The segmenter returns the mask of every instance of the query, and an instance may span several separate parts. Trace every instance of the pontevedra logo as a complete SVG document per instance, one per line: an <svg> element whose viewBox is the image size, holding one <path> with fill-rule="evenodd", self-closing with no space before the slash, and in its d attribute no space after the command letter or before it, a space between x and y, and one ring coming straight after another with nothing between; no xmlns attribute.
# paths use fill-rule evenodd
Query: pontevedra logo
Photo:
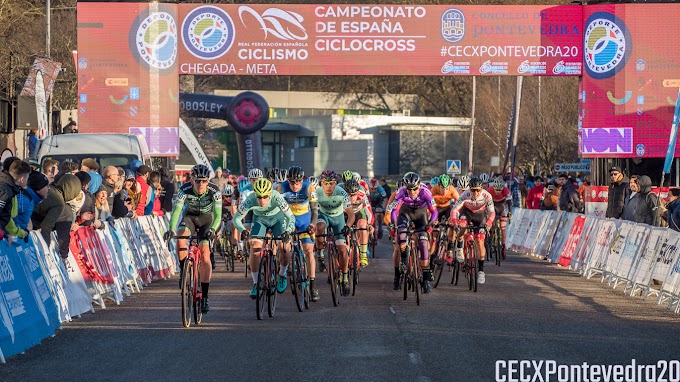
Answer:
<svg viewBox="0 0 680 382"><path fill-rule="evenodd" d="M582 131L582 154L632 154L634 149L633 140L633 128L584 128Z"/></svg>
<svg viewBox="0 0 680 382"><path fill-rule="evenodd" d="M595 12L588 19L585 25L584 40L584 61L586 70L589 76L596 79L605 79L614 75L624 68L632 50L632 39L626 26L621 19L610 13L606 12Z"/></svg>
<svg viewBox="0 0 680 382"><path fill-rule="evenodd" d="M274 36L282 40L295 41L304 41L308 39L307 31L301 23L305 20L300 14L291 11L287 11L277 8L268 8L261 15L252 8L248 6L239 6L239 17L244 26L249 27L244 18L244 14L250 14L259 24L260 29L264 32L265 39L270 35Z"/></svg>
<svg viewBox="0 0 680 382"><path fill-rule="evenodd" d="M171 7L163 5L158 5L158 11L144 10L134 21L131 27L129 37L129 45L134 57L146 69L152 68L160 70L162 74L171 70L174 66L177 60L178 53L177 40L177 28L174 13Z"/></svg>
<svg viewBox="0 0 680 382"><path fill-rule="evenodd" d="M235 31L233 22L230 16L223 10L214 6L200 6L191 11L186 17L182 24L182 40L184 45L189 52L196 57L201 59L210 60L216 59L227 53L233 44L235 37Z"/></svg>

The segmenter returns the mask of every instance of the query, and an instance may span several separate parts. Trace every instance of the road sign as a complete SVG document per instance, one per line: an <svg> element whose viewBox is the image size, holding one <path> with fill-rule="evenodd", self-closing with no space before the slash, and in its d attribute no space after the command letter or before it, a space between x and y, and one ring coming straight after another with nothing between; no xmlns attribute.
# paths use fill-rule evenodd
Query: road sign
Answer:
<svg viewBox="0 0 680 382"><path fill-rule="evenodd" d="M446 170L447 174L460 174L461 172L461 160L447 160L446 165Z"/></svg>
<svg viewBox="0 0 680 382"><path fill-rule="evenodd" d="M554 163L554 172L590 172L590 163Z"/></svg>

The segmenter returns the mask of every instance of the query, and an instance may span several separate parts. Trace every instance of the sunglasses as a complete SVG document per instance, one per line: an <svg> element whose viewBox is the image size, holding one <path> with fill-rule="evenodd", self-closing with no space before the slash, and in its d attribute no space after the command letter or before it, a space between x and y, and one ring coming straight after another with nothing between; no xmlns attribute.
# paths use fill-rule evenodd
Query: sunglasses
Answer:
<svg viewBox="0 0 680 382"><path fill-rule="evenodd" d="M481 189L470 189L470 192L474 193L478 193L481 192Z"/></svg>
<svg viewBox="0 0 680 382"><path fill-rule="evenodd" d="M408 191L415 191L419 190L420 187L417 187L413 188L407 188Z"/></svg>
<svg viewBox="0 0 680 382"><path fill-rule="evenodd" d="M198 184L207 183L210 181L207 179L196 179L195 178L194 183Z"/></svg>
<svg viewBox="0 0 680 382"><path fill-rule="evenodd" d="M256 198L262 200L262 199L266 199L270 197L270 195L257 196L256 194Z"/></svg>

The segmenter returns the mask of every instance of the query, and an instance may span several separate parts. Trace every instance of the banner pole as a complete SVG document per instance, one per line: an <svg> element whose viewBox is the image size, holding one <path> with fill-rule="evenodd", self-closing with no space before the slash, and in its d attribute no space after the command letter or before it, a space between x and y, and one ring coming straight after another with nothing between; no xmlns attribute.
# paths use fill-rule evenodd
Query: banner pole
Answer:
<svg viewBox="0 0 680 382"><path fill-rule="evenodd" d="M473 76L472 89L472 102L471 119L471 123L469 143L468 168L469 172L473 172L473 156L474 138L475 116L476 94L476 76Z"/></svg>

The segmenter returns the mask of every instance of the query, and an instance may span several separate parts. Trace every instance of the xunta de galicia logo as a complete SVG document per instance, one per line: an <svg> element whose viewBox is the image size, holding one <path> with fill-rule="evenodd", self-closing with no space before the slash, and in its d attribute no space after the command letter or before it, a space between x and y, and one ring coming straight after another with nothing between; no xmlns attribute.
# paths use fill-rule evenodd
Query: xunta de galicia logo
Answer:
<svg viewBox="0 0 680 382"><path fill-rule="evenodd" d="M226 12L219 8L214 6L202 6L196 8L187 15L182 24L182 40L185 47L191 54L200 59L211 60L218 58L227 53L233 44L235 35L235 31L233 21Z"/></svg>
<svg viewBox="0 0 680 382"><path fill-rule="evenodd" d="M611 77L624 68L629 58L632 51L632 39L629 31L623 21L611 13L605 12L595 12L588 19L585 24L584 41L584 60L587 73L594 79L605 79Z"/></svg>
<svg viewBox="0 0 680 382"><path fill-rule="evenodd" d="M134 21L130 30L129 41L130 48L134 56L141 66L148 70L151 68L160 70L161 74L171 71L174 67L177 60L178 52L178 48L177 44L178 36L174 11L170 7L163 5L158 5L158 11L144 10L140 14Z"/></svg>

